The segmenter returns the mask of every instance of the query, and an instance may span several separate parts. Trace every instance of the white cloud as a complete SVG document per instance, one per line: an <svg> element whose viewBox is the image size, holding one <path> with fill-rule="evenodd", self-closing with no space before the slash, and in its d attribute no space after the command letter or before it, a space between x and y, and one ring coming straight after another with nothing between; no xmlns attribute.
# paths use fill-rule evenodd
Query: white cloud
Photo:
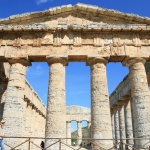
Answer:
<svg viewBox="0 0 150 150"><path fill-rule="evenodd" d="M52 1L54 0L38 0L36 1L37 5L39 5L43 3L45 3L49 1L53 2Z"/></svg>

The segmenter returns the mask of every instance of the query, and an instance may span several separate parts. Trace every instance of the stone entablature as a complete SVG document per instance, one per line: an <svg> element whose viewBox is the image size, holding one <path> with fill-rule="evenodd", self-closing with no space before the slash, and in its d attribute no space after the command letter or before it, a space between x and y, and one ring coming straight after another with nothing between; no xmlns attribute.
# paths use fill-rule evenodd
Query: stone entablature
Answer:
<svg viewBox="0 0 150 150"><path fill-rule="evenodd" d="M40 24L38 24L34 23L36 24L22 25L6 25L0 24L0 32L4 32L3 31L7 32L14 31L14 32L21 31L56 31L54 30L61 31L65 31L69 30L74 31L83 31L81 30L88 31L121 31L139 31L143 30L146 31L150 31L150 25L142 24L130 24L126 25L122 24L123 25L109 24L105 25L101 24L89 24L85 25L71 24L59 24L55 27L51 27L50 25Z"/></svg>
<svg viewBox="0 0 150 150"><path fill-rule="evenodd" d="M34 108L42 115L45 117L46 117L46 107L43 103L41 99L40 99L38 95L31 86L26 79L25 91L25 95L24 100L28 102L26 103L31 103L29 104L33 106L33 108Z"/></svg>
<svg viewBox="0 0 150 150"><path fill-rule="evenodd" d="M84 121L91 122L91 112L90 108L82 107L83 106L78 106L72 105L74 106L70 106L66 107L66 121L69 121L67 122L72 121Z"/></svg>
<svg viewBox="0 0 150 150"><path fill-rule="evenodd" d="M120 83L117 87L109 97L110 104L110 108L111 108L117 103L122 100L123 100L123 97L130 94L130 83L128 78L128 74L123 80L121 83L120 81Z"/></svg>
<svg viewBox="0 0 150 150"><path fill-rule="evenodd" d="M109 62L122 62L126 56L137 57L142 57L149 61L150 49L150 37L149 33L150 27L150 19L130 14L125 14L117 11L104 9L89 5L82 4L78 4L74 6L70 5L65 5L61 7L52 8L52 9L40 12L30 13L14 16L8 17L10 18L0 20L0 55L1 61L6 62L11 58L29 58L30 61L46 61L46 57L49 55L68 55L68 61L86 61L88 56L92 54L93 55L109 59Z"/></svg>

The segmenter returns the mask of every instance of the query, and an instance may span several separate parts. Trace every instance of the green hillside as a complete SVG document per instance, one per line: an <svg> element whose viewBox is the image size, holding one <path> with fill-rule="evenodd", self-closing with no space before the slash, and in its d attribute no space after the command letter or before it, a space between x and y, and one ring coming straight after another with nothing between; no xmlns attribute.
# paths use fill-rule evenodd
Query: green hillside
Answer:
<svg viewBox="0 0 150 150"><path fill-rule="evenodd" d="M82 130L82 138L89 138L88 135L89 137L88 132L89 134L88 127L83 127ZM73 138L77 138L77 130L73 132L72 131L71 136ZM77 139L72 139L72 143L75 142L77 145ZM81 143L87 143L89 141L87 140L82 140L83 142Z"/></svg>

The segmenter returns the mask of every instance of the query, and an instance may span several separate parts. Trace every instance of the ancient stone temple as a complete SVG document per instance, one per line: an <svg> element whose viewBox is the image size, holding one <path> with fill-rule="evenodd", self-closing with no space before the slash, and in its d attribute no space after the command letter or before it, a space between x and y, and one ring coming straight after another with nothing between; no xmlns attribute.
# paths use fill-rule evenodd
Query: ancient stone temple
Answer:
<svg viewBox="0 0 150 150"><path fill-rule="evenodd" d="M2 116L8 120L5 127L9 128L13 121L13 126L17 127L17 136L23 136L22 129L24 129L26 124L32 129L23 117L26 115L31 116L23 111L28 103L31 111L37 115L38 108L33 109L30 104L33 98L30 99L24 94L27 88L25 76L27 66L32 65L32 62L47 62L50 68L49 76L48 99L48 103L46 115L40 109L39 113L42 119L46 118L46 125L45 132L46 142L45 146L53 145L47 150L59 150L59 145L55 138L61 139L66 137L66 116L65 69L69 62L86 62L87 66L90 66L91 70L91 138L93 138L93 150L98 150L99 148L110 149L120 138L123 139L126 137L142 138L134 141L134 147L140 148L150 140L142 140L145 138L150 138L150 106L149 98L150 96L145 68L144 64L150 60L150 19L131 14L127 14L112 10L103 9L96 6L86 5L80 3L74 6L70 5L66 5L39 12L35 12L13 16L0 20L0 63L10 63L10 69L7 87L5 87L6 91L4 110ZM130 96L125 96L121 103L116 103L118 95L115 95L115 100L109 100L106 70L106 66L108 62L122 62L123 66L128 66L129 70ZM16 135L13 130L9 131L12 136ZM115 140L95 140L98 139L111 139L114 137ZM63 150L67 149L64 144L61 148ZM126 141L132 145L133 140ZM78 128L80 128L80 119L78 122ZM18 141L14 141L14 145L17 144ZM62 140L63 144L67 141ZM119 101L121 97L119 92ZM128 133L124 131L128 129ZM111 105L111 113L110 110L110 103ZM113 124L111 120L114 120Z"/></svg>

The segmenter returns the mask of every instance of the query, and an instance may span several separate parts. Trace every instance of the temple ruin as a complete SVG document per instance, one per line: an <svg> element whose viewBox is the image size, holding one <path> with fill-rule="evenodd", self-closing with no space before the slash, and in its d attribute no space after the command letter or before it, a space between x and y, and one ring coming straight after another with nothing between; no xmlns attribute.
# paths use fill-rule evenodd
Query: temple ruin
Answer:
<svg viewBox="0 0 150 150"><path fill-rule="evenodd" d="M145 67L145 63L150 61L150 18L143 17L136 15L122 13L118 11L105 9L95 6L78 3L74 6L70 5L66 5L39 12L35 12L12 16L8 18L0 20L0 61L2 65L6 63L10 63L10 72L5 76L8 78L2 80L8 82L5 86L1 100L5 102L5 105L1 104L3 108L1 117L7 120L5 128L10 129L13 121L13 127L17 127L17 132L14 130L7 130L9 135L19 137L32 135L32 133L45 135L46 148L51 145L47 150L59 150L60 146L55 138L62 139L63 144L67 141L63 139L70 135L70 122L66 116L65 68L69 62L85 62L91 69L91 118L88 120L91 124L91 139L104 139L102 140L94 140L93 150L97 150L100 148L109 149L121 139L125 142L132 145L137 149L147 149L147 145L150 141L150 100L149 102L150 95ZM35 92L27 82L25 78L27 66L31 66L32 62L47 62L50 68L49 76L48 99L47 111ZM106 71L106 66L108 62L120 62L125 66L129 66L129 74L112 94L109 99ZM36 132L41 122L46 119L46 124L45 133L42 130L41 133ZM20 143L22 139L13 141L14 146ZM63 150L68 150L64 144L61 148ZM81 120L77 120L79 129ZM25 145L20 150L26 150ZM133 140L133 138L141 138L137 140ZM36 122L33 129L31 126ZM32 120L33 123L30 122L26 120ZM66 122L68 127L66 132ZM113 140L103 140L105 139L115 139ZM126 141L125 138L131 138ZM68 145L71 142L67 140ZM56 143L55 145L51 144Z"/></svg>

